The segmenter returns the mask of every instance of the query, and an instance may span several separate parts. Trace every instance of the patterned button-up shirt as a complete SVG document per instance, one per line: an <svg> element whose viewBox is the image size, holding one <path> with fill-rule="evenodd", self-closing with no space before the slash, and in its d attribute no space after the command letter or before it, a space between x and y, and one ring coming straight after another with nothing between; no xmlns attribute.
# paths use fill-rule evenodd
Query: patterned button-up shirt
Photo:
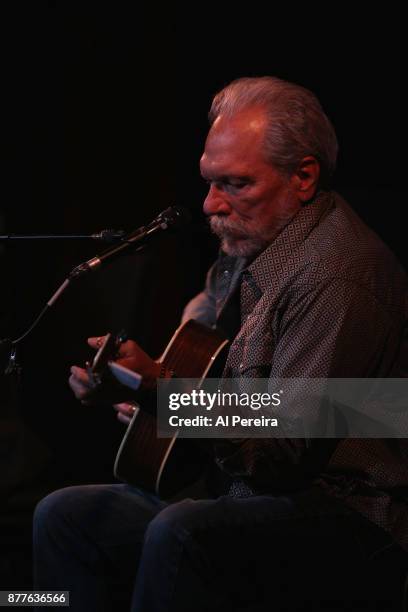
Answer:
<svg viewBox="0 0 408 612"><path fill-rule="evenodd" d="M337 194L323 193L299 212L269 247L252 262L221 255L209 272L205 290L188 304L183 319L194 318L213 327L222 320L234 288L240 290L240 327L231 345L224 372L225 377L290 378L329 378L406 377L408 373L408 282L405 273L392 253ZM215 448L217 464L237 482L236 490L251 493L298 490L313 482L392 534L403 547L408 549L408 441L376 439L307 440L301 439L251 439L216 441Z"/></svg>

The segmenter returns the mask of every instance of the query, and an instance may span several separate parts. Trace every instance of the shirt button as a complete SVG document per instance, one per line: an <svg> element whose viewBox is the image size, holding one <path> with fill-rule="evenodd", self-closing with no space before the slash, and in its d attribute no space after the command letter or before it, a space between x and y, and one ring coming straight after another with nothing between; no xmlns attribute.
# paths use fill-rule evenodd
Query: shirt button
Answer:
<svg viewBox="0 0 408 612"><path fill-rule="evenodd" d="M223 274L225 277L229 276L230 273L229 270L228 271L227 269L223 271Z"/></svg>
<svg viewBox="0 0 408 612"><path fill-rule="evenodd" d="M242 370L244 369L244 364L242 363L239 364L239 369Z"/></svg>

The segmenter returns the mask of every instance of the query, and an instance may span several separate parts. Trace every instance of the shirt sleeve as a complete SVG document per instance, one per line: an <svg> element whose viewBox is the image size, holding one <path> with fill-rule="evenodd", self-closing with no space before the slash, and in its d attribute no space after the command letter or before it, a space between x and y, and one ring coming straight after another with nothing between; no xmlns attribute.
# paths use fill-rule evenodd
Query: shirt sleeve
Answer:
<svg viewBox="0 0 408 612"><path fill-rule="evenodd" d="M207 274L204 290L190 300L183 311L181 323L184 323L189 320L193 319L201 323L210 327L214 326L216 322L216 287L217 263L216 261L209 270Z"/></svg>

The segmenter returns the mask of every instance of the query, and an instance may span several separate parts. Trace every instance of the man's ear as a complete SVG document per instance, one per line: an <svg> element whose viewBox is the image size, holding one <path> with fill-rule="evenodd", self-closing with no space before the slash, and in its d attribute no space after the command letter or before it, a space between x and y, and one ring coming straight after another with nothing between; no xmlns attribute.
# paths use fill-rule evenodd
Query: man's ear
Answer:
<svg viewBox="0 0 408 612"><path fill-rule="evenodd" d="M308 156L303 158L299 164L297 169L292 176L291 180L300 202L304 203L312 199L316 193L320 175L320 165L316 158L312 156Z"/></svg>

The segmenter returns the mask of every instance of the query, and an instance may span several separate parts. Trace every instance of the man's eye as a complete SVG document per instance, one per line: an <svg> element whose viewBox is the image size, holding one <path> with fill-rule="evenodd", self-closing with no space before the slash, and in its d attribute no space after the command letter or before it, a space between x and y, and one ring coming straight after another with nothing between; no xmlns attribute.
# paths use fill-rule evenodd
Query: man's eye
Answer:
<svg viewBox="0 0 408 612"><path fill-rule="evenodd" d="M238 190L242 189L248 185L248 181L243 181L233 182L226 180L222 180L216 181L218 180L203 179L210 188L213 184L218 190Z"/></svg>
<svg viewBox="0 0 408 612"><path fill-rule="evenodd" d="M228 183L228 187L235 190L240 190L246 187L248 183L243 181L238 181L240 182L232 182Z"/></svg>

